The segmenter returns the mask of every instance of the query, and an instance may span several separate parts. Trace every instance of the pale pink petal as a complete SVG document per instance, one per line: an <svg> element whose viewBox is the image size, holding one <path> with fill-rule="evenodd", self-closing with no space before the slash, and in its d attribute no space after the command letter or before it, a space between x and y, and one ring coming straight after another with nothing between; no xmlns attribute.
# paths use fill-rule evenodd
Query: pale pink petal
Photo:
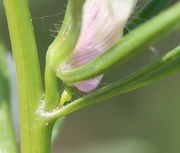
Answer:
<svg viewBox="0 0 180 153"><path fill-rule="evenodd" d="M137 0L86 0L83 9L82 23L82 27L80 33L79 39L73 52L69 59L67 60L60 66L62 71L67 71L81 66L88 63L90 61L103 53L109 49L115 44L117 40L123 36L123 31L126 23L132 12ZM103 75L91 79L74 84L78 89L84 92L89 92L95 89L98 85L101 80Z"/></svg>
<svg viewBox="0 0 180 153"><path fill-rule="evenodd" d="M83 81L79 83L76 83L75 85L80 91L88 93L89 92L94 91L92 90L96 89L100 82L103 77L103 75L101 75L99 76L89 80Z"/></svg>

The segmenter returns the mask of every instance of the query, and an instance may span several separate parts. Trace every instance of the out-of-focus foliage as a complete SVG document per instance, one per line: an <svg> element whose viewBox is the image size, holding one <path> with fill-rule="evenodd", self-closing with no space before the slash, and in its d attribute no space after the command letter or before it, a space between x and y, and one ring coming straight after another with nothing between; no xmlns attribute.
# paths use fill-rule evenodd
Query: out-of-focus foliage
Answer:
<svg viewBox="0 0 180 153"><path fill-rule="evenodd" d="M69 151L65 152L66 153L96 153L94 152L101 153L156 153L155 149L154 151L153 145L145 141L136 139L128 139L126 140L118 140L103 142L93 142L95 143L90 145L79 147L81 148L75 148Z"/></svg>
<svg viewBox="0 0 180 153"><path fill-rule="evenodd" d="M70 150L71 152L78 153L90 153L94 152L101 153L121 153L120 150L124 153L131 153L129 149L135 153L155 153L155 150L158 150L158 153L180 153L180 136L179 132L180 122L179 123L180 118L179 107L180 107L179 96L180 87L179 83L180 73L177 74L150 86L112 99L105 103L97 104L93 106L77 112L68 117L64 128L62 129L61 138L56 142L55 149L57 148L58 152L64 152ZM66 0L30 0L32 15L32 19L36 35L41 63L41 66L44 67L45 56L47 48L54 38L53 35L56 35L58 29L55 27L60 27L65 7ZM180 42L180 35L178 32L162 42L158 45L154 46L143 55L121 69L107 75L106 76L102 84L107 84L128 74L141 66L150 62L171 49ZM2 17L3 25L2 29L6 34L5 40L8 42L7 28L2 11L2 0L0 0L0 20ZM138 138L131 141L127 141L127 138L134 136ZM108 141L99 145L98 141ZM146 142L139 141L139 138L143 138ZM5 86L0 83L0 88L3 86L3 92ZM118 141L111 142L112 139L118 139ZM5 80L0 79L3 84ZM3 37L0 34L0 39ZM0 76L5 76L1 74Z"/></svg>
<svg viewBox="0 0 180 153"><path fill-rule="evenodd" d="M9 88L8 79L8 75L7 71L8 73L7 69L8 71L7 67L6 58L7 58L5 52L4 53L5 48L4 45L2 45L1 41L0 44L0 101L4 100L8 100L9 96Z"/></svg>
<svg viewBox="0 0 180 153"><path fill-rule="evenodd" d="M14 136L13 129L11 121L10 104L10 95L8 73L7 56L6 49L2 43L1 41L0 44L0 132L0 152L5 153L17 153L17 150L15 141Z"/></svg>
<svg viewBox="0 0 180 153"><path fill-rule="evenodd" d="M170 4L171 0L140 0L139 3L139 5L137 7L137 11L134 16L130 19L128 24L127 25L127 29L125 30L131 30L135 28L141 24L145 22L151 18L159 13L166 8L167 8L168 4Z"/></svg>

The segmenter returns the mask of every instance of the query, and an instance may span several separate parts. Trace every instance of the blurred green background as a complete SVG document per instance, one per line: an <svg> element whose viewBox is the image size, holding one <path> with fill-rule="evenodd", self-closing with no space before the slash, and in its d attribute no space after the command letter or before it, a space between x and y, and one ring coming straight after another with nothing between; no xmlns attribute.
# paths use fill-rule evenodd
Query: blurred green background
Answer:
<svg viewBox="0 0 180 153"><path fill-rule="evenodd" d="M69 115L66 119L64 125L61 130L60 136L56 141L53 147L53 152L62 153L180 153L180 80L180 72L170 77L155 83L151 85L111 99L103 103L99 103ZM46 50L56 35L62 21L66 4L66 0L30 0L32 15L32 19L36 35L41 63L42 73L43 73ZM101 85L102 86L110 83L136 70L140 67L153 61L180 43L180 32L176 32L156 45L151 47L142 55L141 55L123 67L118 69L117 70L106 75ZM6 41L10 49L7 27L2 7L2 4L0 0L0 19L5 35L3 37ZM80 96L82 93L76 93Z"/></svg>

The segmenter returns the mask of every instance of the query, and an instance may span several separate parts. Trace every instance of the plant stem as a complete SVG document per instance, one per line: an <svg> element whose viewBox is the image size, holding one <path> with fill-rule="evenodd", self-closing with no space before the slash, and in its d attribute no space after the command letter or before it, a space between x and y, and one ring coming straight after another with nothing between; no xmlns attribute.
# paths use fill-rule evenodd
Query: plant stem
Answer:
<svg viewBox="0 0 180 153"><path fill-rule="evenodd" d="M61 27L61 29L58 35L51 45L49 46L46 57L45 81L45 107L48 111L52 110L59 104L60 96L60 92L57 78L54 69L54 67L63 61L72 51L79 36L81 17L82 6L83 6L85 0L75 0L77 1L72 0L68 0L68 3L63 23Z"/></svg>
<svg viewBox="0 0 180 153"><path fill-rule="evenodd" d="M46 110L48 110L49 111L54 109L59 103L60 95L60 91L58 81L56 76L54 72L55 71L53 71L48 67L50 66L46 66L45 73L45 104Z"/></svg>
<svg viewBox="0 0 180 153"><path fill-rule="evenodd" d="M10 107L9 98L9 83L7 73L6 74L7 68L7 64L6 60L5 51L4 53L5 47L0 43L0 132L0 152L5 153L17 153L17 148L14 133L12 124Z"/></svg>
<svg viewBox="0 0 180 153"><path fill-rule="evenodd" d="M16 66L17 77L18 89L19 103L20 109L21 145L21 153L49 153L50 149L50 139L52 127L53 123L46 123L45 119L39 117L36 112L39 105L43 96L43 91L42 80L41 76L37 50L32 23L28 2L28 0L4 0L4 4L8 23L11 40L12 48Z"/></svg>

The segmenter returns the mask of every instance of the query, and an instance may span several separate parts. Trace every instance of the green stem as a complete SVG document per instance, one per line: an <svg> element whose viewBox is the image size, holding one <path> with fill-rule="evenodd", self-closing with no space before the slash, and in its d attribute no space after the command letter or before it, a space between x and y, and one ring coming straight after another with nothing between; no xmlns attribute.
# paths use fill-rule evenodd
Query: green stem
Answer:
<svg viewBox="0 0 180 153"><path fill-rule="evenodd" d="M79 35L80 26L81 18L81 9L84 2L84 0L75 0L77 1L72 0L68 0L67 10L66 11L63 23L61 27L61 29L58 35L51 45L50 46L47 52L46 60L45 79L45 106L47 110L51 110L55 108L59 103L60 97L60 92L56 75L54 69L55 66L63 61L70 53L73 49Z"/></svg>
<svg viewBox="0 0 180 153"><path fill-rule="evenodd" d="M122 39L113 47L108 51L107 51L102 55L93 60L87 64L75 69L67 71L60 71L58 67L57 66L56 72L57 76L67 83L73 83L89 79L93 77L101 74L118 66L118 67L121 66L131 59L133 58L140 53L141 53L150 45L152 45L166 36L170 34L179 29L180 29L180 2L179 2L171 8L157 16L141 26L140 26Z"/></svg>
<svg viewBox="0 0 180 153"><path fill-rule="evenodd" d="M60 96L60 90L58 81L56 76L54 72L55 71L53 71L48 67L50 66L46 66L45 75L45 104L46 110L52 110L59 104Z"/></svg>
<svg viewBox="0 0 180 153"><path fill-rule="evenodd" d="M46 59L46 63L54 72L54 67L61 63L62 62L69 56L73 49L76 43L79 36L79 33L81 25L82 6L83 6L85 0L75 0L77 1L72 0L68 0L68 3L64 19L61 29L55 40L53 42L48 49Z"/></svg>
<svg viewBox="0 0 180 153"><path fill-rule="evenodd" d="M10 104L9 97L10 99L9 92L9 84L8 77L6 73L7 69L7 64L5 60L7 59L7 58L4 51L5 49L1 43L0 41L0 132L0 152L5 153L17 153L17 148L14 134L12 122L11 117Z"/></svg>
<svg viewBox="0 0 180 153"><path fill-rule="evenodd" d="M12 48L16 66L17 77L18 89L19 102L20 110L21 146L21 153L50 153L50 139L52 127L52 123L46 123L45 119L40 118L37 114L37 109L40 104L43 95L43 91L42 80L41 76L37 50L32 23L28 2L28 0L4 0L4 4L8 23L11 40Z"/></svg>
<svg viewBox="0 0 180 153"><path fill-rule="evenodd" d="M134 90L138 88L143 87L163 78L164 78L175 72L180 71L180 46L177 47L177 48L167 54L159 60L149 65L142 68L138 71L125 78L118 81L102 88L94 92L93 92L86 96L72 102L66 106L63 107L53 112L44 112L42 111L40 115L45 116L51 119L55 119L69 114L82 108L98 102L100 102L109 98Z"/></svg>

